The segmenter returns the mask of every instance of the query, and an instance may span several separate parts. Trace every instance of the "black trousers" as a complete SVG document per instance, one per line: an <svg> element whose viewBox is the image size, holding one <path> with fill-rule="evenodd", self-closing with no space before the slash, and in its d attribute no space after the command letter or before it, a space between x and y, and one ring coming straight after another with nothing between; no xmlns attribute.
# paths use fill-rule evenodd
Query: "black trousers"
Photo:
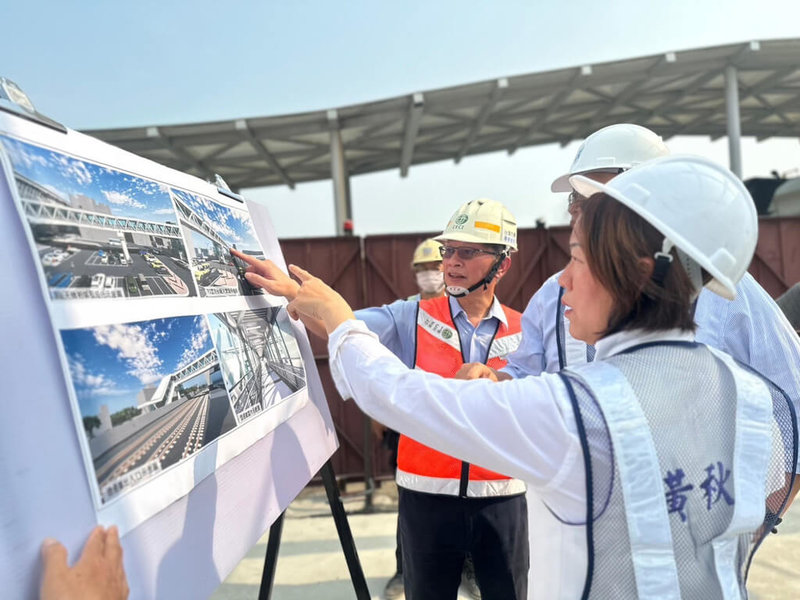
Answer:
<svg viewBox="0 0 800 600"><path fill-rule="evenodd" d="M472 556L477 582L484 600L525 600L527 596L527 579L529 563L526 501L524 494L512 496L488 498L466 498L417 492L399 487L399 527L402 545L404 583L407 600L448 600L457 598L464 559L468 553Z"/></svg>
<svg viewBox="0 0 800 600"><path fill-rule="evenodd" d="M393 430L387 428L383 433L382 442L382 446L389 450L389 463L396 478L399 440L400 434ZM396 562L396 574L403 574L401 537L399 526L399 515L396 531L396 548L395 552Z"/></svg>

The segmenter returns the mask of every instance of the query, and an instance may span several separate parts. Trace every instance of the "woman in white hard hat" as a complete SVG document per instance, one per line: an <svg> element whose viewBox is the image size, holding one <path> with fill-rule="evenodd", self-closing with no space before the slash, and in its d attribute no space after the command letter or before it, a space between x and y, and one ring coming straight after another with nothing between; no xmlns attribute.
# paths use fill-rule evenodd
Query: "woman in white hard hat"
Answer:
<svg viewBox="0 0 800 600"><path fill-rule="evenodd" d="M667 156L622 173L606 185L578 176L571 183L585 195L593 195L570 238L571 261L561 277L572 335L596 346L596 361L554 374L503 382L448 380L405 368L355 319L342 297L305 271L291 267L303 284L289 312L323 320L328 331L332 374L342 397L353 397L367 413L391 426L445 452L525 480L534 487L556 516L582 533L580 547L562 548L573 560L552 575L560 580L557 598L743 598L750 555L783 510L796 466L796 422L791 404L779 389L722 353L694 342L691 306L704 282L714 291L731 298L752 256L757 236L757 217L746 189L730 172L702 158Z"/></svg>
<svg viewBox="0 0 800 600"><path fill-rule="evenodd" d="M708 290L703 290L697 298L694 317L697 326L695 340L721 350L769 378L787 394L796 407L800 406L800 339L786 321L778 305L748 272L736 284L737 299L729 301ZM569 335L569 320L565 318L561 297L565 290L559 285L560 271L545 281L529 302L522 316L523 336L517 351L509 355L507 367L493 372L484 365L466 365L457 376L463 378L485 377L502 379L517 378L551 372L591 362L595 349ZM568 209L571 217L576 220L586 199L570 185L570 177L579 174L604 184L619 174L647 161L671 154L669 149L655 132L632 123L621 123L602 128L590 135L579 147L568 172L555 180L551 189L556 192L570 192ZM535 522L539 537L530 540L529 598L553 598L557 592L547 587L550 583L548 574L559 569L553 558L561 555L569 562L570 556L557 550L562 547L571 547L568 540L579 533L572 527L565 527L537 497L532 489L527 498L530 522ZM675 211L683 210L683 205L676 205Z"/></svg>

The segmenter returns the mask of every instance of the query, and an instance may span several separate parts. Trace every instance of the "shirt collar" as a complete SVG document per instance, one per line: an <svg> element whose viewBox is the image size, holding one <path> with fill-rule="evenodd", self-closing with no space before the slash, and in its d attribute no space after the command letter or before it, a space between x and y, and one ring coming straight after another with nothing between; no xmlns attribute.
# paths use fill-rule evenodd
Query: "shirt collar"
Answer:
<svg viewBox="0 0 800 600"><path fill-rule="evenodd" d="M486 316L481 320L487 320L493 317L499 320L506 328L508 325L505 313L498 299L494 295L492 303ZM464 314L464 319L468 318L464 310L458 302L456 298L452 296L448 296L451 311L454 320L459 314Z"/></svg>
<svg viewBox="0 0 800 600"><path fill-rule="evenodd" d="M618 332L598 340L595 346L596 351L595 360L601 360L619 353L627 349L640 344L652 342L674 341L691 342L696 338L694 332L677 329L654 331L645 331L637 329Z"/></svg>

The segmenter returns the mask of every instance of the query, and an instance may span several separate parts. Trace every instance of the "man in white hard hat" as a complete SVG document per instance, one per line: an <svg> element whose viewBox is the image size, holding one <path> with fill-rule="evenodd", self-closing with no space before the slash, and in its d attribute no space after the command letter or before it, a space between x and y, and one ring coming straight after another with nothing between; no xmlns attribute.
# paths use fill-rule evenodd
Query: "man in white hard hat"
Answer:
<svg viewBox="0 0 800 600"><path fill-rule="evenodd" d="M800 341L778 306L748 272L736 286L736 300L729 301L704 289L698 297L695 316L698 326L696 340L724 351L768 377L786 392L796 407L800 408ZM522 319L523 338L517 351L511 354L506 368L493 371L482 365L465 365L456 377L463 378L484 377L501 380L558 371L568 366L576 366L593 360L595 349L569 335L569 320L564 317L564 307L561 301L564 291L558 283L561 271L548 279L530 300ZM568 209L573 220L579 215L581 204L587 200L570 186L570 177L581 175L600 183L606 183L620 173L670 153L660 137L647 128L632 124L616 124L599 130L588 137L579 148L569 172L553 181L551 191L570 193ZM577 528L564 528L538 499L528 494L529 520L550 522L553 533L546 543L531 543L530 597L543 598L557 597L557 591L548 586L548 574L537 571L537 566L547 564L552 568L554 556L568 563ZM698 226L724 227L725 223L698 223Z"/></svg>
<svg viewBox="0 0 800 600"><path fill-rule="evenodd" d="M399 491L399 513L406 597L416 600L452 600L456 599L466 556L471 556L483 600L520 600L526 597L528 562L528 537L524 483L444 454L402 435L399 445L397 480ZM447 297L409 302L400 300L386 306L359 310L357 315L406 366L452 377L465 362L485 363L496 369L505 365L505 357L519 345L519 313L499 303L493 292L511 265L510 253L517 250L516 220L502 204L484 198L466 203L455 212L437 241L442 242L441 258ZM252 265L248 280L274 294L293 299L299 286L271 263L240 255ZM304 318L305 325L320 336L327 336L323 323Z"/></svg>

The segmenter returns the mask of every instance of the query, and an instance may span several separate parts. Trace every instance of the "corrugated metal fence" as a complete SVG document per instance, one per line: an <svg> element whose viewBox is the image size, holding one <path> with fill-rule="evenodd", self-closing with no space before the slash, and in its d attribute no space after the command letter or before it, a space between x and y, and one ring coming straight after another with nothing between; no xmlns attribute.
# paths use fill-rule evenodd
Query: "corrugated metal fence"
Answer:
<svg viewBox="0 0 800 600"><path fill-rule="evenodd" d="M410 266L410 258L416 245L424 239L440 232L370 236L364 238L346 237L281 240L281 246L287 263L300 265L335 288L355 309L383 304L415 294L417 290ZM342 402L333 385L328 368L326 344L310 335L316 362L328 399L340 442L340 449L333 458L335 472L342 479L363 478L367 472L379 477L391 475L386 451L375 444L366 442L369 436L362 413L353 402ZM503 303L522 312L530 298L548 277L562 268L567 262L569 230L566 226L553 228L523 229L519 231L519 252L512 256L512 267L497 287L497 295ZM800 279L800 218L761 219L759 241L755 257L750 268L751 273L772 296L776 297Z"/></svg>

